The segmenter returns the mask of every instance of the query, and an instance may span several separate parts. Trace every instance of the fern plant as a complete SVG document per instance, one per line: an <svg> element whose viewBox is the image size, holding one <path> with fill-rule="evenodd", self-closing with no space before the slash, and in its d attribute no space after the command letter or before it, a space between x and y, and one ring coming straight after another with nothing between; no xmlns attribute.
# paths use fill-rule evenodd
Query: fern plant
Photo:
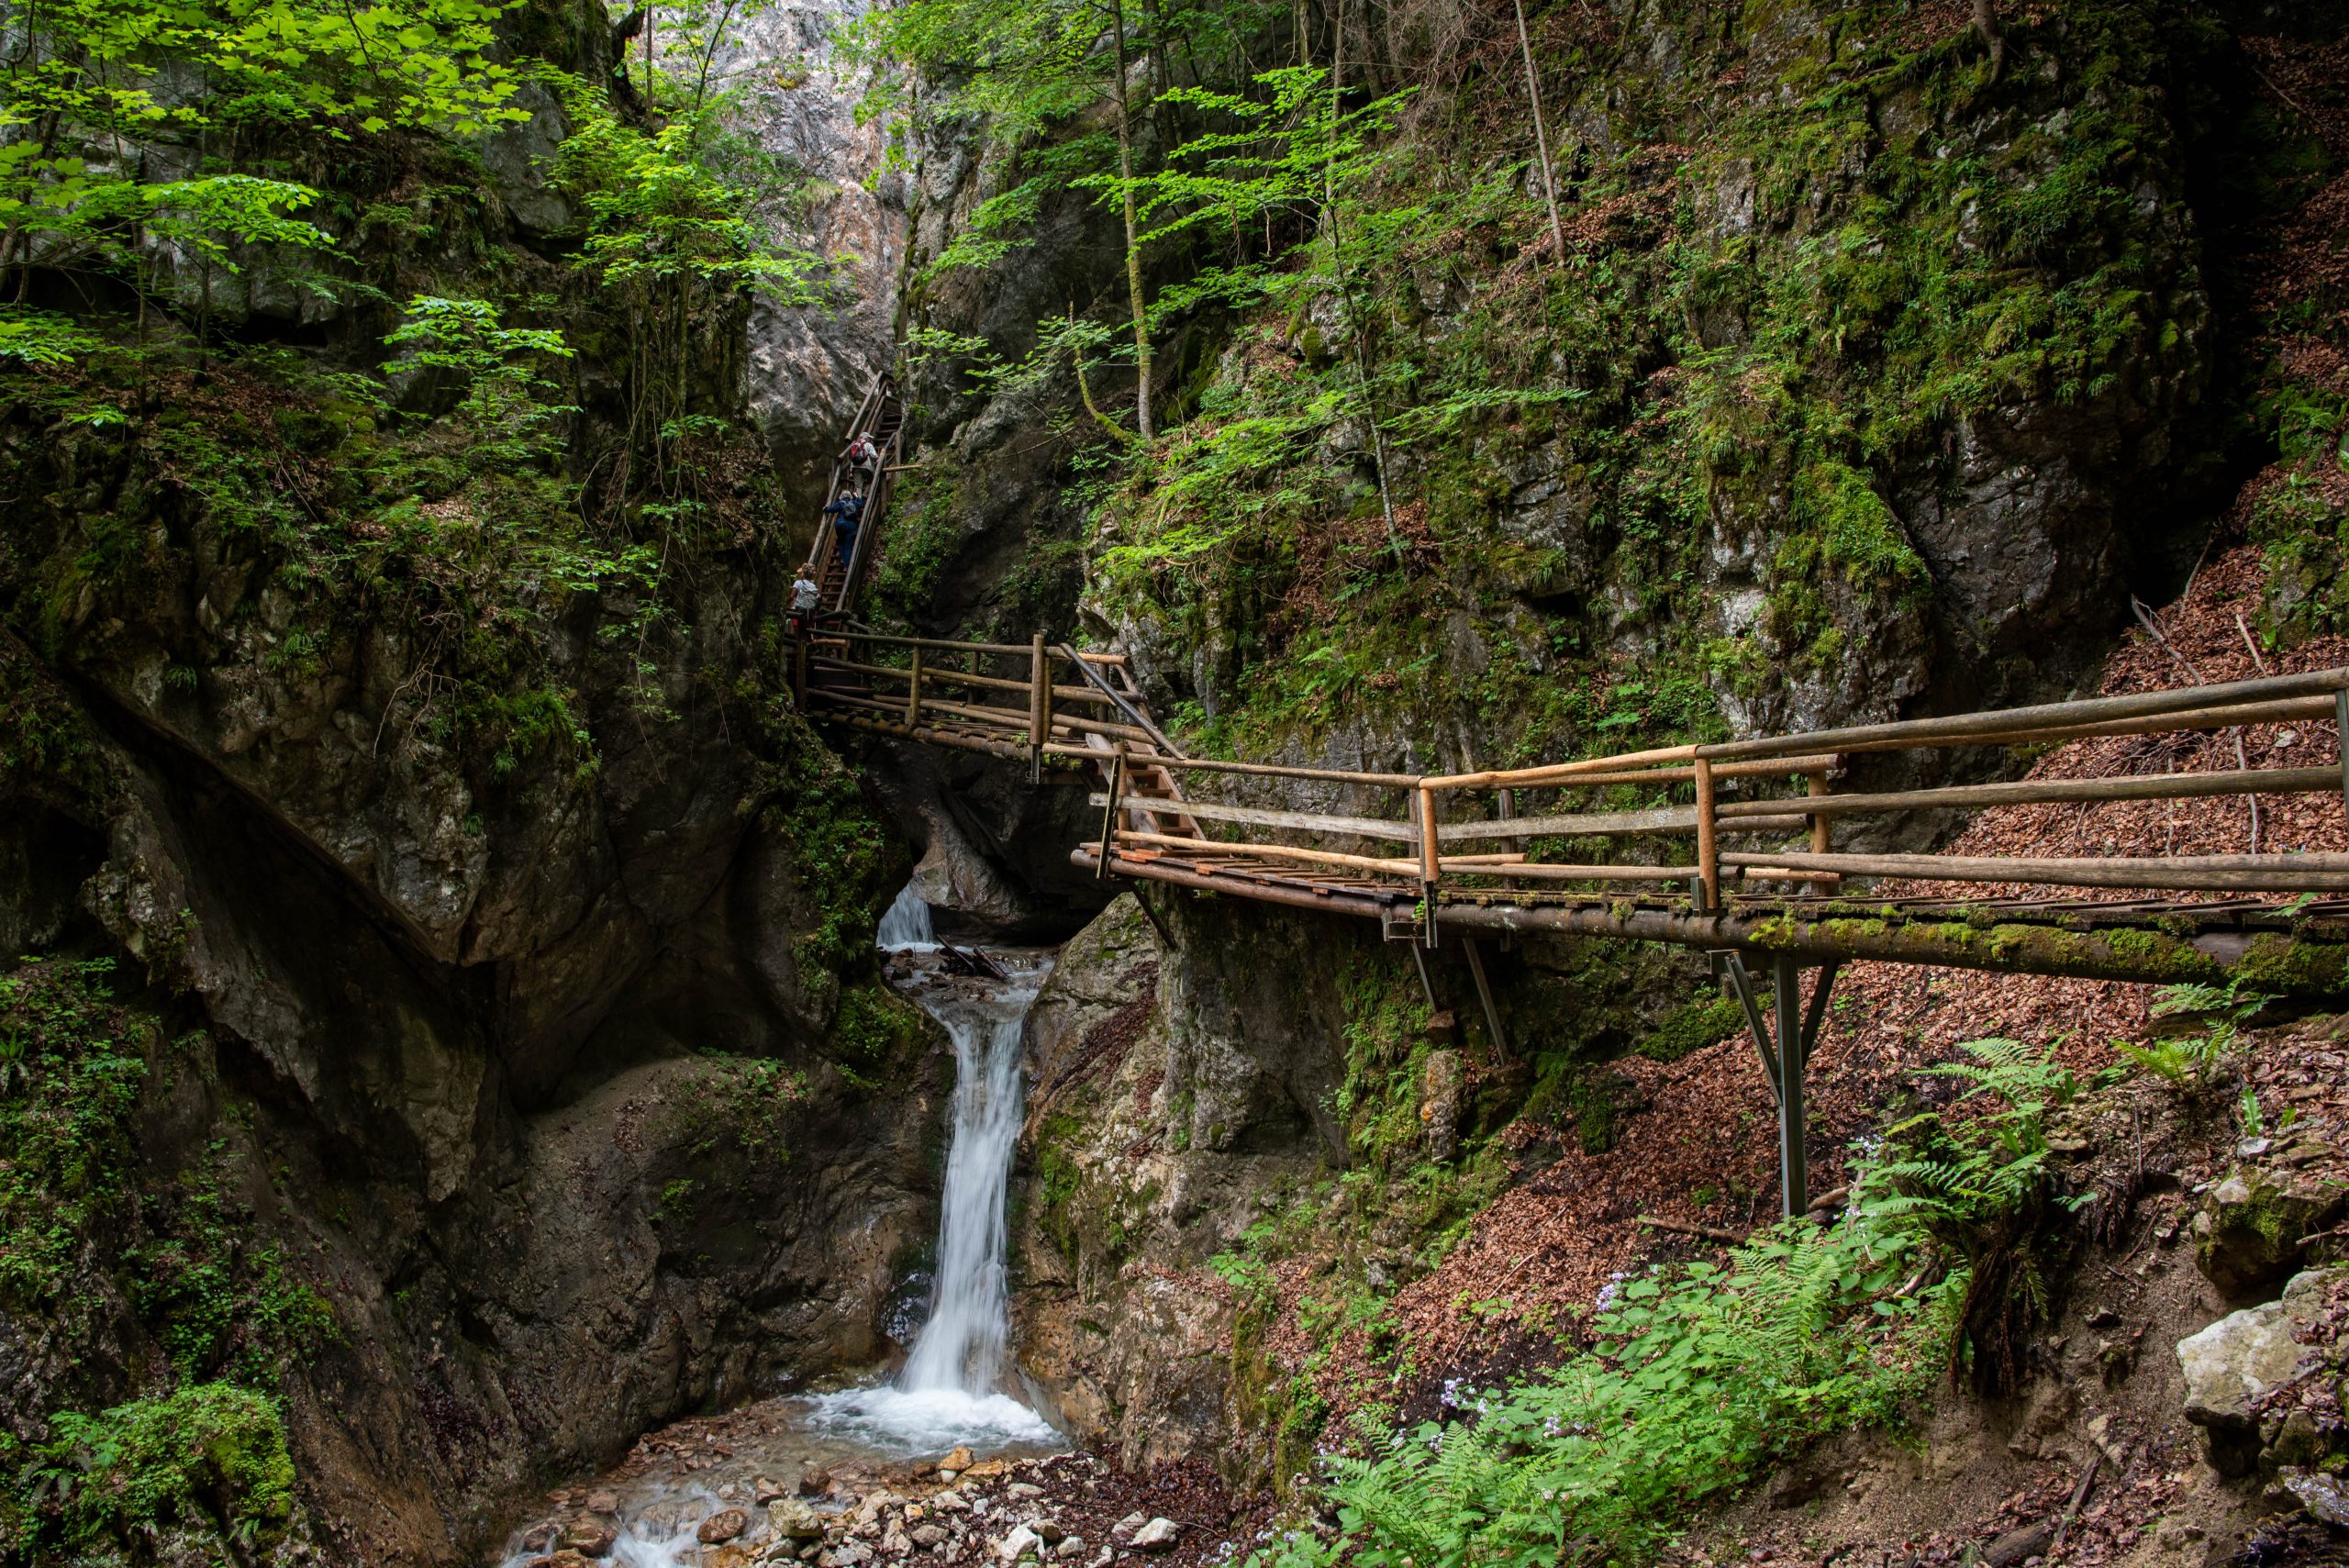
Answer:
<svg viewBox="0 0 2349 1568"><path fill-rule="evenodd" d="M1816 1438L1844 1428L1900 1423L1948 1364L2012 1370L2021 1333L2047 1308L2040 1249L2046 1214L2061 1203L2050 1159L2046 1116L2077 1094L2077 1082L2043 1050L1985 1040L1932 1074L1965 1083L1967 1113L1916 1116L1892 1129L1879 1156L1860 1158L1842 1219L1827 1229L1791 1220L1732 1250L1726 1268L1694 1262L1628 1281L1591 1323L1592 1342L1553 1369L1518 1385L1454 1400L1471 1418L1393 1433L1370 1453L1331 1460L1326 1482L1341 1526L1332 1540L1293 1536L1252 1560L1269 1568L1468 1568L1644 1562L1664 1548L1698 1505L1755 1480ZM2021 1292L2021 1313L1999 1317L2009 1292Z"/></svg>
<svg viewBox="0 0 2349 1568"><path fill-rule="evenodd" d="M2242 991L2240 975L2223 987L2189 984L2162 987L2150 1009L2157 1018L2182 1015L2208 1017L2209 1021L2202 1033L2151 1042L2143 1047L2115 1039L2111 1044L2123 1059L2185 1099L2197 1102L2207 1094L2224 1062L2234 1053L2244 1023L2276 997L2270 994Z"/></svg>

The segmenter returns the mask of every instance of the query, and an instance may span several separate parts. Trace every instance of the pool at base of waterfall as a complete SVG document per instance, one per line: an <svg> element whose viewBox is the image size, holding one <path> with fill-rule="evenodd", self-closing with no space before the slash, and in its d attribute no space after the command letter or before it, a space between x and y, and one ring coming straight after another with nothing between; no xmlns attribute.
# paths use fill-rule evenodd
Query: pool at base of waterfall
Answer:
<svg viewBox="0 0 2349 1568"><path fill-rule="evenodd" d="M961 1445L991 1452L1058 1444L1057 1429L1034 1410L1005 1393L974 1394L959 1388L905 1389L891 1384L849 1390L808 1398L806 1419L810 1429L841 1435L907 1459L933 1456Z"/></svg>
<svg viewBox="0 0 2349 1568"><path fill-rule="evenodd" d="M793 1559L766 1505L776 1498L796 1499L829 1524L868 1496L919 1491L939 1482L938 1466L955 1448L967 1448L983 1471L1008 1460L1066 1451L1066 1442L1041 1418L1005 1395L983 1398L909 1393L885 1386L769 1399L715 1417L691 1418L645 1435L614 1470L549 1491L543 1507L504 1541L500 1568L575 1568L564 1549L624 1568L700 1568ZM741 1515L740 1534L728 1530L737 1509Z"/></svg>

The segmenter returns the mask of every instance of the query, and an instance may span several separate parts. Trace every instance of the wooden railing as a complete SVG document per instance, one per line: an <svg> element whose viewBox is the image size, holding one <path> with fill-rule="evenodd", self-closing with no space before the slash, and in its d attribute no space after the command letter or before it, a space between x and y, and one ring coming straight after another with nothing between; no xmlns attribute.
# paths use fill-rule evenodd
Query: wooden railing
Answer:
<svg viewBox="0 0 2349 1568"><path fill-rule="evenodd" d="M1872 815L2043 802L2092 802L2341 792L2349 801L2349 762L2309 767L1965 784L1868 793L1835 793L1845 758L1871 752L2041 744L2092 737L2217 730L2252 724L2349 719L2349 669L1715 744L1690 744L1532 767L1425 776L1191 760L1163 762L1169 770L1344 784L1370 797L1371 809L1349 816L1189 800L1185 809L1198 821L1243 829L1243 840L1217 845L1261 858L1404 883L1431 900L1453 889L1475 891L1581 884L1686 883L1701 907L1720 907L1724 878L1814 890L1832 888L1847 876L2116 888L2310 893L2349 890L2349 855L2317 853L2029 859L1836 852L1831 839L1838 821ZM1688 858L1646 863L1546 860L1531 841L1597 838L1690 840ZM1199 845L1120 826L1115 785L1093 801L1107 809L1100 862L1120 848L1149 857ZM1627 785L1683 798L1626 809L1571 809L1569 796ZM1776 784L1783 793L1755 798L1744 788ZM1531 796L1558 795L1558 801L1527 812ZM1807 846L1783 848L1787 837L1808 831ZM1464 812L1463 803L1490 798L1491 807ZM1760 836L1778 846L1730 844ZM1378 843L1400 845L1401 853L1375 853Z"/></svg>
<svg viewBox="0 0 2349 1568"><path fill-rule="evenodd" d="M1026 645L981 643L842 629L818 631L796 646L794 683L801 706L827 710L872 728L913 735L941 744L1003 754L1006 748L1023 749L1039 773L1047 758L1105 762L1117 743L1137 744L1179 755L1130 696L1116 691L1097 673L1103 667L1123 665L1124 656L1050 646L1041 635ZM1004 692L1019 695L1016 706L985 699Z"/></svg>

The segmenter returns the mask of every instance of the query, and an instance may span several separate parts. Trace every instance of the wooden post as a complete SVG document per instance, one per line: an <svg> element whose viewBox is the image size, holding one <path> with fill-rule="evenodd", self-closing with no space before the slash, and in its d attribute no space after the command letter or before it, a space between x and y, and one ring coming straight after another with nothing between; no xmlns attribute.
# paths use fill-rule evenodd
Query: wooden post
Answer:
<svg viewBox="0 0 2349 1568"><path fill-rule="evenodd" d="M1828 853L1831 849L1831 817L1822 814L1811 817L1810 832L1810 849L1813 853ZM1829 793L1829 779L1825 771L1813 771L1807 775L1807 791L1810 796L1823 796ZM1810 894L1818 884L1805 884L1804 894Z"/></svg>
<svg viewBox="0 0 2349 1568"><path fill-rule="evenodd" d="M2343 777L2342 786L2345 811L2349 811L2349 689L2336 692L2334 700L2337 732L2337 748Z"/></svg>
<svg viewBox="0 0 2349 1568"><path fill-rule="evenodd" d="M1042 749L1048 740L1050 722L1050 675L1043 634L1038 633L1032 639L1030 720L1030 740L1031 768L1031 784L1041 783Z"/></svg>
<svg viewBox="0 0 2349 1568"><path fill-rule="evenodd" d="M1696 792L1698 871L1702 885L1706 908L1719 909L1720 897L1711 763L1700 755L1692 762Z"/></svg>
<svg viewBox="0 0 2349 1568"><path fill-rule="evenodd" d="M1426 944L1431 947L1436 946L1438 884L1440 873L1438 831L1435 817L1435 792L1422 784L1417 791L1420 862L1420 877L1425 913Z"/></svg>
<svg viewBox="0 0 2349 1568"><path fill-rule="evenodd" d="M1124 786L1127 770L1127 755L1125 744L1121 741L1116 746L1104 818L1096 880L1106 880L1119 809L1119 800Z"/></svg>
<svg viewBox="0 0 2349 1568"><path fill-rule="evenodd" d="M911 651L909 675L909 689L907 705L906 723L909 729L918 727L921 710L921 687L923 677L923 650L918 643Z"/></svg>

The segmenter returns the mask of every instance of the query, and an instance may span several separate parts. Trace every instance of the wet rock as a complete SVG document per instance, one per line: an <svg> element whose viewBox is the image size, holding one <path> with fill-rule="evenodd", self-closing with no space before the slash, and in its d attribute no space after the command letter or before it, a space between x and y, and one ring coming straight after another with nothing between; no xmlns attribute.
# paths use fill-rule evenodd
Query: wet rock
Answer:
<svg viewBox="0 0 2349 1568"><path fill-rule="evenodd" d="M2349 1490L2345 1490L2341 1477L2312 1470L2287 1469L2278 1479L2294 1498L2312 1515L2329 1525L2349 1529Z"/></svg>
<svg viewBox="0 0 2349 1568"><path fill-rule="evenodd" d="M608 1489L600 1489L589 1493L584 1499L584 1507L590 1513L609 1516L617 1512L618 1506L617 1495Z"/></svg>
<svg viewBox="0 0 2349 1568"><path fill-rule="evenodd" d="M2302 1259L2301 1240L2332 1224L2344 1207L2344 1194L2310 1174L2246 1166L2238 1168L2212 1190L2194 1221L2197 1266L2225 1296L2239 1299L2252 1295L2290 1274Z"/></svg>
<svg viewBox="0 0 2349 1568"><path fill-rule="evenodd" d="M2185 1416L2208 1432L2211 1462L2224 1475L2246 1474L2256 1462L2260 1442L2252 1406L2261 1396L2290 1378L2311 1351L2295 1340L2294 1329L2313 1317L2325 1290L2343 1271L2326 1270L2307 1272L2291 1280L2281 1299L2232 1313L2177 1344L2176 1352L2186 1385Z"/></svg>
<svg viewBox="0 0 2349 1568"><path fill-rule="evenodd" d="M803 1496L820 1496L831 1489L832 1478L829 1471L818 1466L804 1472L798 1484L798 1490Z"/></svg>
<svg viewBox="0 0 2349 1568"><path fill-rule="evenodd" d="M764 1477L754 1480L752 1490L752 1500L756 1505L763 1507L777 1499L789 1496L790 1493L779 1484Z"/></svg>
<svg viewBox="0 0 2349 1568"><path fill-rule="evenodd" d="M824 1520L812 1507L798 1499L781 1497L770 1501L766 1507L770 1528L778 1538L803 1540L820 1538L824 1533Z"/></svg>
<svg viewBox="0 0 2349 1568"><path fill-rule="evenodd" d="M1170 1519L1161 1517L1151 1519L1133 1534L1130 1543L1134 1549L1147 1552L1157 1553L1172 1551L1178 1541L1181 1527Z"/></svg>
<svg viewBox="0 0 2349 1568"><path fill-rule="evenodd" d="M602 1558L612 1551L617 1540L617 1531L609 1525L596 1518L576 1520L568 1529L563 1537L565 1548L586 1557Z"/></svg>
<svg viewBox="0 0 2349 1568"><path fill-rule="evenodd" d="M1447 1164L1457 1153L1464 1080L1461 1054L1457 1050L1446 1048L1429 1052L1421 1083L1419 1110L1429 1159Z"/></svg>
<svg viewBox="0 0 2349 1568"><path fill-rule="evenodd" d="M696 1531L696 1539L705 1545L717 1545L730 1541L740 1536L748 1527L748 1516L740 1508L727 1508L713 1514L702 1521Z"/></svg>

